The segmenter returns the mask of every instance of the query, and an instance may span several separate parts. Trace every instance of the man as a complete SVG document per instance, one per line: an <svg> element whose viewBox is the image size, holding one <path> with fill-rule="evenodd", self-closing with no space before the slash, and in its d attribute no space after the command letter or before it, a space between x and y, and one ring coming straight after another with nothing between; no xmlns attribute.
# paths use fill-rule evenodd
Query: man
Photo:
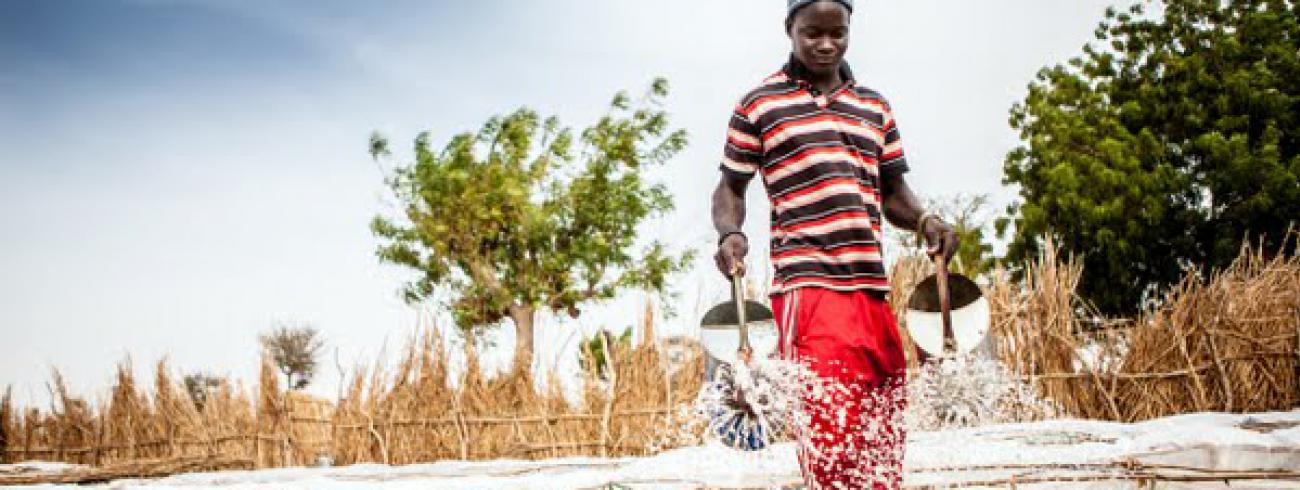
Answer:
<svg viewBox="0 0 1300 490"><path fill-rule="evenodd" d="M754 174L761 174L771 205L771 256L775 269L771 301L780 331L780 354L807 364L816 376L834 388L812 390L805 397L799 448L800 467L810 488L897 488L901 483L901 464L905 435L900 418L905 399L901 391L906 366L896 322L884 297L890 288L882 260L882 217L900 229L915 230L926 238L929 255L953 256L959 242L951 226L924 210L902 176L908 170L891 106L878 92L858 84L843 58L848 46L852 0L789 0L785 28L793 50L785 66L743 97L733 112L720 168L722 176L713 196L713 220L720 237L715 262L727 277L742 272L749 245L741 229L745 214L745 189Z"/></svg>

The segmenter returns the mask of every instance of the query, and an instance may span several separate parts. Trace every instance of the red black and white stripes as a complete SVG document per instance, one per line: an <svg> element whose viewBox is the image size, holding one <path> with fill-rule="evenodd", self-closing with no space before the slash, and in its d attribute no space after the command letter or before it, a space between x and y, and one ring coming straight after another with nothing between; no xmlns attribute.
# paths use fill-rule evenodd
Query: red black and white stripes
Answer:
<svg viewBox="0 0 1300 490"><path fill-rule="evenodd" d="M772 258L775 266L774 293L811 285L836 290L889 291L882 256L880 176L908 171L891 107L879 93L855 83L846 65L841 69L846 84L829 95L815 94L792 61L739 100L730 119L720 170L736 178L748 179L761 174L772 205Z"/></svg>

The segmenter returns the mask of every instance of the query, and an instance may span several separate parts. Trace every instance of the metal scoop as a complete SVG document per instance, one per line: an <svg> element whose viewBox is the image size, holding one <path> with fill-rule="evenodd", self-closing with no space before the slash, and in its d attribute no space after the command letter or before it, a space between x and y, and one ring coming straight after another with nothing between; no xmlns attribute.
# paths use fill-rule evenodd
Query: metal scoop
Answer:
<svg viewBox="0 0 1300 490"><path fill-rule="evenodd" d="M710 390L721 399L708 413L710 431L725 445L740 450L758 450L766 447L772 431L779 430L780 418L755 405L746 397L745 388L737 379L737 367L743 365L748 369L756 355L761 359L771 353L776 347L777 337L773 322L774 316L769 308L755 301L746 301L740 273L732 275L732 300L716 305L707 312L701 322L701 342L707 354L706 383L703 389ZM760 372L746 369L749 383L771 383ZM755 342L751 345L751 333Z"/></svg>
<svg viewBox="0 0 1300 490"><path fill-rule="evenodd" d="M769 354L776 346L776 333L773 313L768 307L756 301L745 300L744 287L741 277L738 273L731 278L732 300L715 305L704 316L701 321L701 341L707 353L717 362L725 363L748 362L755 353L755 346L760 357ZM751 357L745 359L745 354Z"/></svg>
<svg viewBox="0 0 1300 490"><path fill-rule="evenodd" d="M948 272L946 258L940 254L936 259L936 273L920 282L909 298L905 315L908 333L925 354L935 357L967 353L980 347L984 342L991 323L989 305L977 284L965 276Z"/></svg>

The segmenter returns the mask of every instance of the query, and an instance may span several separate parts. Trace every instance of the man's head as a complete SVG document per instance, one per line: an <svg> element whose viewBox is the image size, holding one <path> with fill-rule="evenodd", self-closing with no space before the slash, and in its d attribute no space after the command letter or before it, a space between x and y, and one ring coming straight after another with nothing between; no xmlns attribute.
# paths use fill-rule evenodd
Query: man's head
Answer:
<svg viewBox="0 0 1300 490"><path fill-rule="evenodd" d="M849 23L852 6L852 0L788 0L788 15L786 21L786 30L792 42L792 53L814 76L829 76L837 71L848 46L849 36Z"/></svg>

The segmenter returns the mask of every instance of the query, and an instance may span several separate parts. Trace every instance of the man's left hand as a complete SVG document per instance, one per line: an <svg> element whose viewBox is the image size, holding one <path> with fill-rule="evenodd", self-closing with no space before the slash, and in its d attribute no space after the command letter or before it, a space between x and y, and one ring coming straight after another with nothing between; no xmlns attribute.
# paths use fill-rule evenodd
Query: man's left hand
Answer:
<svg viewBox="0 0 1300 490"><path fill-rule="evenodd" d="M928 246L927 253L932 259L941 253L946 260L950 261L957 251L959 244L959 240L955 231L950 224L939 219L927 219L923 232L926 242Z"/></svg>

